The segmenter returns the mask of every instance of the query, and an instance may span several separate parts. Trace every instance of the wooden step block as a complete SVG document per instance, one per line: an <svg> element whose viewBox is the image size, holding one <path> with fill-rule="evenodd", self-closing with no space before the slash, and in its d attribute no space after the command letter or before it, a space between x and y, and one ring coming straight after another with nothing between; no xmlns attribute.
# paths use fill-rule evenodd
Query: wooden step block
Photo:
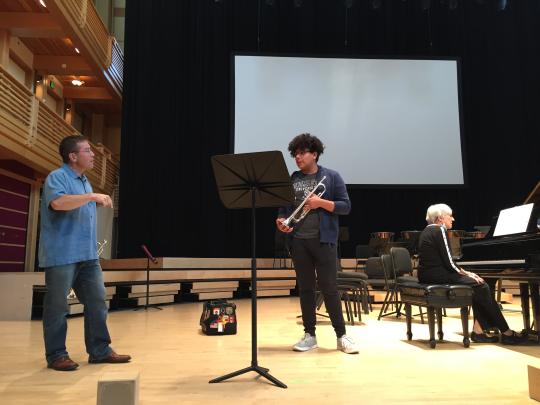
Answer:
<svg viewBox="0 0 540 405"><path fill-rule="evenodd" d="M167 283L165 284L149 284L149 290L150 292L173 291L177 291L181 289L181 283ZM131 293L146 293L146 285L135 285L131 286Z"/></svg>
<svg viewBox="0 0 540 405"><path fill-rule="evenodd" d="M257 291L257 296L260 297L266 297L285 296L289 296L290 294L290 290L288 289L283 290L277 289L267 289L263 290Z"/></svg>
<svg viewBox="0 0 540 405"><path fill-rule="evenodd" d="M84 307L82 304L78 303L73 303L75 304L70 304L68 308L68 313L71 315L82 314L84 311Z"/></svg>
<svg viewBox="0 0 540 405"><path fill-rule="evenodd" d="M67 299L68 305L79 304L80 304L80 301L76 297L74 298L69 298ZM107 294L106 296L106 300L111 300L113 296L111 293L111 295Z"/></svg>
<svg viewBox="0 0 540 405"><path fill-rule="evenodd" d="M219 287L217 288L204 288L192 289L191 288L190 293L195 293L214 292L224 292L222 291L228 292L232 292L238 290L235 288Z"/></svg>
<svg viewBox="0 0 540 405"><path fill-rule="evenodd" d="M257 286L257 290L260 291L279 290L285 290L289 291L292 289L294 289L294 285L292 286L271 286L261 287ZM251 287L249 289L251 292Z"/></svg>
<svg viewBox="0 0 540 405"><path fill-rule="evenodd" d="M529 391L529 395L532 400L540 401L540 369L530 365L528 365L528 373Z"/></svg>
<svg viewBox="0 0 540 405"><path fill-rule="evenodd" d="M513 294L506 292L501 292L501 302L506 303L510 303L510 305L513 301Z"/></svg>
<svg viewBox="0 0 540 405"><path fill-rule="evenodd" d="M103 375L98 381L97 392L97 405L139 405L139 372L110 372Z"/></svg>
<svg viewBox="0 0 540 405"><path fill-rule="evenodd" d="M109 297L110 294L111 296L115 294L116 292L116 286L109 286L105 287L106 289L106 293Z"/></svg>
<svg viewBox="0 0 540 405"><path fill-rule="evenodd" d="M174 295L166 295L162 296L149 296L149 305L156 304L174 303ZM140 297L142 298L137 298L137 305L145 305L146 301L146 297Z"/></svg>
<svg viewBox="0 0 540 405"><path fill-rule="evenodd" d="M207 293L199 293L198 295L198 299L201 300L219 299L221 298L225 299L234 297L232 292L209 292Z"/></svg>
<svg viewBox="0 0 540 405"><path fill-rule="evenodd" d="M276 290L274 289L283 290L290 290L295 288L296 284L296 280L266 280L262 281L257 281L257 288L259 291L268 290ZM251 290L251 284L248 289Z"/></svg>
<svg viewBox="0 0 540 405"><path fill-rule="evenodd" d="M213 288L211 289L221 288L221 290L219 291L234 290L238 288L239 282L237 281L219 281L213 282L210 281L206 282L193 282L191 289L206 289Z"/></svg>
<svg viewBox="0 0 540 405"><path fill-rule="evenodd" d="M68 309L68 314L71 315L83 314L84 310L84 308L83 304L77 303L73 303L75 304L69 304ZM106 303L107 308L109 309L110 307L110 301L107 300Z"/></svg>
<svg viewBox="0 0 540 405"><path fill-rule="evenodd" d="M172 295L178 294L178 290L172 290L170 291L149 291L149 297L159 296ZM146 297L146 292L136 292L134 293L129 293L128 296L130 298L135 298Z"/></svg>
<svg viewBox="0 0 540 405"><path fill-rule="evenodd" d="M262 289L265 287L289 287L294 288L296 285L296 280L260 280L262 281L257 281L257 287Z"/></svg>
<svg viewBox="0 0 540 405"><path fill-rule="evenodd" d="M369 294L372 300L372 302L377 303L383 303L386 295L386 291L382 290L381 291L377 290L371 290L370 289Z"/></svg>

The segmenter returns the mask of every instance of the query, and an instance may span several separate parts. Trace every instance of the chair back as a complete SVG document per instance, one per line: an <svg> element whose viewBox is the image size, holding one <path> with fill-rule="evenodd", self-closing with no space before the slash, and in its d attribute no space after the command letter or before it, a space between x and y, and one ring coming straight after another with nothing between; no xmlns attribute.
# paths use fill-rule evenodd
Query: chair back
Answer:
<svg viewBox="0 0 540 405"><path fill-rule="evenodd" d="M393 247L390 251L391 258L394 271L396 278L406 274L412 274L412 265L411 258L409 252L406 248L398 247Z"/></svg>
<svg viewBox="0 0 540 405"><path fill-rule="evenodd" d="M368 258L372 255L371 250L368 245L356 245L355 252L355 254L356 260L360 259L364 259Z"/></svg>
<svg viewBox="0 0 540 405"><path fill-rule="evenodd" d="M382 264L381 258L379 257L371 257L367 259L365 272L368 276L368 278L375 279L384 279L385 277L385 273Z"/></svg>
<svg viewBox="0 0 540 405"><path fill-rule="evenodd" d="M388 280L395 280L396 276L393 266L392 258L390 254L382 254L381 257L382 266L385 274L385 278Z"/></svg>

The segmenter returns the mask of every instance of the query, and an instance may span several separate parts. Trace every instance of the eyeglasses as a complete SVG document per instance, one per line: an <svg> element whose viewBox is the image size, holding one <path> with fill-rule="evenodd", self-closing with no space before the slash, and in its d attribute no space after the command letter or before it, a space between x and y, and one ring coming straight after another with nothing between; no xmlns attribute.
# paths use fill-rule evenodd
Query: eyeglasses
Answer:
<svg viewBox="0 0 540 405"><path fill-rule="evenodd" d="M87 153L92 153L92 149L90 148L84 148L86 149L81 149L78 151L73 153L82 153L80 152Z"/></svg>
<svg viewBox="0 0 540 405"><path fill-rule="evenodd" d="M307 153L311 153L311 151L307 150L299 150L295 151L293 156L296 157L298 155L303 155Z"/></svg>

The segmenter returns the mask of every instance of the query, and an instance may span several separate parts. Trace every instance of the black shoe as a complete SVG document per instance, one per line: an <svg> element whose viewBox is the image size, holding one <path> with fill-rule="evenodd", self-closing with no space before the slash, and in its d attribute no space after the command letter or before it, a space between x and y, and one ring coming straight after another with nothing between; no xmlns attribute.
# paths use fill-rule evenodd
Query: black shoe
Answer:
<svg viewBox="0 0 540 405"><path fill-rule="evenodd" d="M484 333L479 333L471 332L471 340L476 343L498 343L500 339L496 336L489 336Z"/></svg>
<svg viewBox="0 0 540 405"><path fill-rule="evenodd" d="M526 344L528 341L528 336L525 334L518 334L514 331L512 331L512 335L509 335L501 334L501 343L505 345L515 345Z"/></svg>

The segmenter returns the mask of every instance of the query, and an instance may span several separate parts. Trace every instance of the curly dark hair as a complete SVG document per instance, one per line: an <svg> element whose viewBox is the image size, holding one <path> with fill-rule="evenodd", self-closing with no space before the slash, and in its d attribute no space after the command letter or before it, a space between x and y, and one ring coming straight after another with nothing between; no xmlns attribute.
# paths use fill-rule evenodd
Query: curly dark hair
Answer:
<svg viewBox="0 0 540 405"><path fill-rule="evenodd" d="M290 142L288 146L288 150L293 158L298 150L307 150L312 153L317 152L316 162L318 162L320 156L324 151L325 147L322 143L319 138L309 133L303 133L298 135Z"/></svg>

